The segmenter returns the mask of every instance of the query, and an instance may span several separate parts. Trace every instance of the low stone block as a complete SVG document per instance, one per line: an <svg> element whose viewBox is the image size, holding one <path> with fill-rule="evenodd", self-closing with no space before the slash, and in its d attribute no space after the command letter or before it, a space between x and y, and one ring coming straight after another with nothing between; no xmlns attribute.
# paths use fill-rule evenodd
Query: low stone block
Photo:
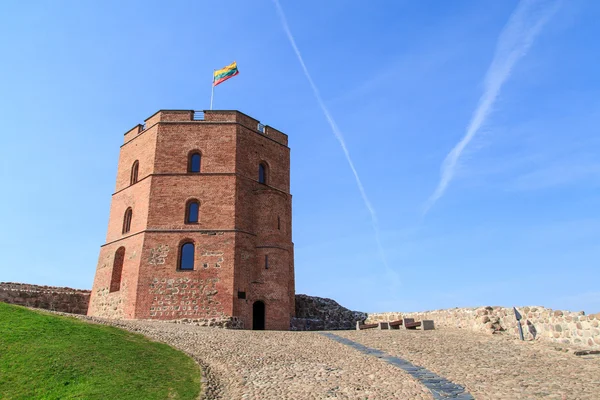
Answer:
<svg viewBox="0 0 600 400"><path fill-rule="evenodd" d="M422 330L434 330L434 321L432 320L423 320L422 323L421 328L422 326Z"/></svg>

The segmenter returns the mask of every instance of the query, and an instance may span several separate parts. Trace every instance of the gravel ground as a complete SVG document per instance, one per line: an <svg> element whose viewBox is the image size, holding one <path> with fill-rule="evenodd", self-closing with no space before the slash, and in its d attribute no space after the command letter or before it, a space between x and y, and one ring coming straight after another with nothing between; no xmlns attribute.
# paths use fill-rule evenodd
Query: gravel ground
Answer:
<svg viewBox="0 0 600 400"><path fill-rule="evenodd" d="M190 354L203 366L207 380L205 384L205 398L210 399L349 399L434 399L429 391L405 372L374 357L364 355L353 349L312 332L244 331L227 330L161 322L139 321L115 321L82 317L88 320L117 326L169 344Z"/></svg>
<svg viewBox="0 0 600 400"><path fill-rule="evenodd" d="M353 331L335 332L337 334L367 346L379 349L391 355L403 358L413 363L424 367L455 383L462 385L478 400L493 399L585 399L596 400L600 399L600 356L574 356L572 346L568 352L556 350L560 345L542 342L522 342L508 335L491 335L479 334L457 329L441 329L432 331L410 331L404 330L382 331Z"/></svg>
<svg viewBox="0 0 600 400"><path fill-rule="evenodd" d="M424 399L433 399L429 391L405 372L374 357L365 355L351 348L313 332L239 331L151 321L115 321L80 316L80 318L99 323L114 325L169 344L186 352L197 360L205 371L204 398L211 399ZM405 359L463 386L478 400L493 399L585 399L600 400L600 356L574 356L572 349L568 352L556 350L557 345L541 342L521 342L507 335L485 335L454 329L437 329L433 331L410 331L402 330L334 331L335 334L383 351L387 354Z"/></svg>

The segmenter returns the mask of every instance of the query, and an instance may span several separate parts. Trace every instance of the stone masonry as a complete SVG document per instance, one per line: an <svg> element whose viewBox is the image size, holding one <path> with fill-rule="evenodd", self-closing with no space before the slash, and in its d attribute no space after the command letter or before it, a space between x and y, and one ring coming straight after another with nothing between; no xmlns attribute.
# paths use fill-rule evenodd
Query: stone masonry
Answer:
<svg viewBox="0 0 600 400"><path fill-rule="evenodd" d="M0 282L0 301L7 303L62 312L77 314L86 314L87 312L90 295L90 290L81 290L64 287L56 287L6 282Z"/></svg>
<svg viewBox="0 0 600 400"><path fill-rule="evenodd" d="M295 302L296 308L296 318L292 319L291 330L307 331L308 330L341 330L354 329L357 321L361 321L368 317L366 313L356 311L352 311L342 306L332 299L297 294Z"/></svg>
<svg viewBox="0 0 600 400"><path fill-rule="evenodd" d="M206 322L233 321L236 327L253 328L255 314L264 314L264 329L288 330L294 313L294 265L292 235L290 180L290 152L286 135L238 111L215 111L161 110L126 133L120 152L115 191L112 196L106 243L101 246L88 314L94 316L123 319L193 320ZM180 269L182 245L193 242L193 270ZM190 201L199 204L198 221L189 222L186 217ZM190 171L192 154L201 154L200 172ZM266 179L260 183L259 165L265 170ZM131 212L130 229L126 230L127 212Z"/></svg>
<svg viewBox="0 0 600 400"><path fill-rule="evenodd" d="M502 332L518 338L518 329L512 308L496 307L460 308L408 313L392 312L367 314L346 309L331 299L310 296L299 294L295 296L296 318L291 318L290 330L354 330L356 320L371 323L397 320L404 317L417 320L432 319L437 327L455 328L490 334ZM560 344L567 344L594 349L600 349L600 313L587 315L583 312L575 312L555 310L538 306L518 307L522 317L524 338L529 341L536 340ZM21 283L0 282L0 301L25 306L75 314L86 314L91 291L64 287L41 286ZM243 323L238 317L227 316L208 318L177 318L171 322L193 325L238 329L243 327ZM166 286L177 287L183 283L169 282L165 281ZM156 281L153 285L160 286L164 283Z"/></svg>
<svg viewBox="0 0 600 400"><path fill-rule="evenodd" d="M589 315L585 315L584 311L576 312L554 310L538 306L529 306L527 307L516 307L522 316L523 333L526 340L540 340L558 343L569 344L595 349L600 347L600 313ZM417 320L429 319L434 320L436 327L460 328L477 332L489 333L506 332L518 338L518 328L516 319L512 308L487 306L476 308L460 308L410 313L389 312L368 314L367 323L375 323L383 321L393 321L402 318L413 318Z"/></svg>

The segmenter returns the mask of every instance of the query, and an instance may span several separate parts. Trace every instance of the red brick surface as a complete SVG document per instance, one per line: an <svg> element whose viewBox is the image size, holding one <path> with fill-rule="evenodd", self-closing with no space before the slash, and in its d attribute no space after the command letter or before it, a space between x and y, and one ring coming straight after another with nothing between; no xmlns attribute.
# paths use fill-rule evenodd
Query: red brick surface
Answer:
<svg viewBox="0 0 600 400"><path fill-rule="evenodd" d="M205 121L193 121L193 111L161 110L146 120L145 130L138 126L126 133L119 160L116 189L112 200L106 242L101 248L88 314L113 318L192 319L219 319L237 316L247 329L252 327L252 305L256 300L266 304L266 329L287 330L294 311L294 279L293 246L291 233L290 156L286 135L268 126L263 133L258 131L258 121L237 111L205 111ZM120 291L109 293L115 251L122 245L126 248ZM195 245L194 271L178 271L179 250L182 242L192 240ZM199 223L185 224L185 205L191 198L200 201ZM193 150L202 153L201 173L188 173L188 157ZM130 233L122 234L123 217L128 206L133 208L133 216ZM262 162L268 166L267 184L258 184L258 165ZM139 182L130 186L131 168L136 159L139 163ZM246 299L238 299L238 291L246 292ZM268 268L264 268L266 254L268 258Z"/></svg>

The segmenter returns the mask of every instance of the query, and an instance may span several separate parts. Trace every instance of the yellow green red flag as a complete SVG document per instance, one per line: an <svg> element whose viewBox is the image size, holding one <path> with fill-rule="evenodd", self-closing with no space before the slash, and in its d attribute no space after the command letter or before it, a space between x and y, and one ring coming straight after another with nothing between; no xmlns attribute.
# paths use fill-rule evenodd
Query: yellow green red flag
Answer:
<svg viewBox="0 0 600 400"><path fill-rule="evenodd" d="M237 63L234 61L233 63L221 69L214 71L213 80L213 87L227 80L234 76L239 74L237 67Z"/></svg>

